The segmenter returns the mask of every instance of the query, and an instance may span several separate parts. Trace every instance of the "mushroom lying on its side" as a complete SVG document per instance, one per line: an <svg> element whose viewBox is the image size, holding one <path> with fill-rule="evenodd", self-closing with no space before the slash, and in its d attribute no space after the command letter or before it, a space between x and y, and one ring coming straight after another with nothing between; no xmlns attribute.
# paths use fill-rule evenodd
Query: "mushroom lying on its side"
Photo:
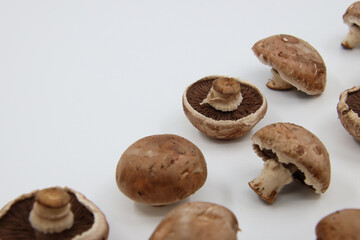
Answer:
<svg viewBox="0 0 360 240"><path fill-rule="evenodd" d="M330 183L330 166L329 155L326 148L316 136L304 128L300 126L290 123L276 123L265 126L253 135L252 140L254 150L264 161L264 167L260 175L249 183L249 186L263 199L268 202L272 203L283 186L288 184L295 180L307 186L317 193L324 193L327 189Z"/></svg>
<svg viewBox="0 0 360 240"><path fill-rule="evenodd" d="M255 54L261 62L272 67L273 78L267 82L267 87L277 90L283 90L290 89L294 87L303 92L309 95L319 95L324 91L326 83L326 66L321 56L313 46L303 40L290 35L281 34L266 38L255 43L252 49Z"/></svg>
<svg viewBox="0 0 360 240"><path fill-rule="evenodd" d="M344 128L358 141L360 141L360 86L356 86L352 88L344 91L340 95L339 101L337 107L337 112L340 120Z"/></svg>
<svg viewBox="0 0 360 240"><path fill-rule="evenodd" d="M150 240L229 240L237 240L237 232L239 231L238 222L235 215L228 209L220 205L207 202L188 202L176 207L166 215L151 235Z"/></svg>
<svg viewBox="0 0 360 240"><path fill-rule="evenodd" d="M349 26L349 32L341 44L345 49L351 49L355 47L359 44L360 44L360 1L359 1L350 5L343 16L343 19L345 23Z"/></svg>
<svg viewBox="0 0 360 240"><path fill-rule="evenodd" d="M238 79L215 75L205 77L188 86L185 91L182 99L184 112L189 121L199 130L207 136L219 139L234 139L245 135L263 118L267 110L267 101L258 88L247 82Z"/></svg>
<svg viewBox="0 0 360 240"><path fill-rule="evenodd" d="M56 240L103 240L108 238L109 228L108 224L104 215L97 207L80 193L72 189L68 188L53 187L34 191L30 193L22 195L4 206L0 211L0 240L25 239L41 239L45 240L49 239Z"/></svg>
<svg viewBox="0 0 360 240"><path fill-rule="evenodd" d="M344 210L337 211L326 216L319 221L316 227L316 232L317 240L347 240L345 239L354 240L360 240L360 209L342 209Z"/></svg>

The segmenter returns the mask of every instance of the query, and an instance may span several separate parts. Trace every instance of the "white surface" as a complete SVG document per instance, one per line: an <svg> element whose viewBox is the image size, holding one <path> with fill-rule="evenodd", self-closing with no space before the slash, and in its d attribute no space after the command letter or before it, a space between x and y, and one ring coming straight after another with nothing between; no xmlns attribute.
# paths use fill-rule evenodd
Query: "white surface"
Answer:
<svg viewBox="0 0 360 240"><path fill-rule="evenodd" d="M338 209L360 206L360 160L360 145L345 131L337 117L336 108L340 92L360 83L360 47L348 52L339 46L349 28L342 22L342 15L352 2L348 0L260 1L188 1L140 1L80 1L66 0L62 1L0 1L0 205L2 206L19 195L37 189L55 185L68 186L81 192L102 209L110 225L110 239L147 239L165 214L175 206L156 208L135 204L118 190L115 181L115 169L119 158L128 146L140 138L153 134L170 133L185 137L197 145L205 156L208 166L208 178L204 186L186 201L208 201L224 205L236 214L241 230L238 239L315 239L314 226L324 216ZM252 150L250 138L258 130L267 124L284 121L302 125L320 138L330 153L332 169L331 186L325 194L318 196L295 184L284 188L273 205L265 204L248 186L248 182L261 173L262 161ZM232 141L219 141L207 138L191 125L183 113L181 99L184 89L194 81L211 74L220 74L237 77L252 82L263 92L268 102L268 112L246 137ZM257 40L279 33L291 34L309 42L320 52L327 66L328 82L324 93L317 97L309 97L297 91L279 92L268 89L265 84L270 75L270 68L260 63L250 49Z"/></svg>

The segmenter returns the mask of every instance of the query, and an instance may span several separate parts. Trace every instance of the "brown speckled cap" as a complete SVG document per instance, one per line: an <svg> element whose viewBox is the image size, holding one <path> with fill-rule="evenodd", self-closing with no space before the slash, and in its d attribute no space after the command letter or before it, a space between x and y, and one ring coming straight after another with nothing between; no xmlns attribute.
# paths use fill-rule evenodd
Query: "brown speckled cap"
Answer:
<svg viewBox="0 0 360 240"><path fill-rule="evenodd" d="M35 202L36 194L41 190L36 190L32 192L22 195L5 205L0 211L0 240L7 240L21 239L34 240L44 239L61 240L104 240L108 238L109 231L109 227L105 217L101 210L90 201L82 194L72 189L65 187L64 189L68 194L70 198L71 210L74 216L74 222L71 228L58 233L45 234L34 229L29 220L29 216Z"/></svg>
<svg viewBox="0 0 360 240"><path fill-rule="evenodd" d="M268 87L274 89L290 89L292 86L310 95L316 95L320 94L324 91L326 83L326 67L322 58L315 48L303 40L293 36L284 34L279 34L261 40L254 44L252 50L262 63L269 65L284 83L278 86L272 78L267 84Z"/></svg>
<svg viewBox="0 0 360 240"><path fill-rule="evenodd" d="M354 240L360 240L360 209L342 209L344 210L337 211L326 216L318 222L316 228L316 232L317 240L347 240L345 239Z"/></svg>
<svg viewBox="0 0 360 240"><path fill-rule="evenodd" d="M119 190L131 199L137 202L157 206L171 204L184 199L197 191L204 184L207 177L207 168L204 156L198 147L188 140L182 137L171 134L162 134L149 136L143 138L130 145L121 156L116 169L116 180Z"/></svg>
<svg viewBox="0 0 360 240"><path fill-rule="evenodd" d="M347 9L343 16L343 19L345 23L349 26L349 32L345 38L342 43L342 46L346 49L351 49L360 44L360 1L357 1L350 5Z"/></svg>
<svg viewBox="0 0 360 240"><path fill-rule="evenodd" d="M360 141L360 116L359 118L360 112L360 86L354 86L353 88L343 91L340 95L339 101L337 106L337 110L339 118L344 128L358 141Z"/></svg>
<svg viewBox="0 0 360 240"><path fill-rule="evenodd" d="M257 154L266 162L272 160L275 164L269 167L280 168L289 173L287 184L295 180L308 186L317 193L323 193L329 188L331 174L330 167L329 155L324 145L316 136L306 129L293 123L274 123L264 127L255 133L252 138L253 147ZM251 188L260 195L262 190L257 181L249 183ZM278 191L272 193L270 190L269 197L265 195L264 200L271 202L274 200ZM260 186L266 181L274 181L270 178L265 180L261 179Z"/></svg>
<svg viewBox="0 0 360 240"><path fill-rule="evenodd" d="M237 233L239 230L237 218L229 209L217 204L206 202L189 202L180 205L175 208L166 215L154 231L149 240L163 240L167 239L176 240L192 239L201 240L237 240Z"/></svg>
<svg viewBox="0 0 360 240"><path fill-rule="evenodd" d="M187 87L183 95L182 101L185 114L191 123L200 131L210 137L221 139L234 139L245 135L263 118L267 110L267 102L264 96L258 88L252 84L235 78L230 78L240 83L240 89L242 100L240 104L234 110L225 112L216 109L207 103L203 104L204 99L206 99L213 86L213 82L218 79L228 78L224 76L214 75L205 77L199 80Z"/></svg>

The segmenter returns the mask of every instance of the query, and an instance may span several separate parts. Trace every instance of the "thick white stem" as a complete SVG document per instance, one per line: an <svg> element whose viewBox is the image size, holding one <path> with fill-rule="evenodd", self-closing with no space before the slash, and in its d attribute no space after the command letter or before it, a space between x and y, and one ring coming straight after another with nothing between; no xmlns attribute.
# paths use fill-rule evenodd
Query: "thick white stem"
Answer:
<svg viewBox="0 0 360 240"><path fill-rule="evenodd" d="M355 47L356 45L360 44L360 27L356 25L351 25L349 29L349 33L346 36L342 43L342 45L344 48L351 49Z"/></svg>
<svg viewBox="0 0 360 240"><path fill-rule="evenodd" d="M271 71L273 78L268 81L267 86L268 87L272 89L279 90L284 90L291 89L293 86L284 80L283 80L279 74L276 70L272 68Z"/></svg>
<svg viewBox="0 0 360 240"><path fill-rule="evenodd" d="M260 197L268 202L272 203L275 199L279 191L286 185L292 182L293 180L292 174L296 169L291 170L285 167L277 161L272 159L270 159L265 162L264 167L260 175L249 183L250 186Z"/></svg>

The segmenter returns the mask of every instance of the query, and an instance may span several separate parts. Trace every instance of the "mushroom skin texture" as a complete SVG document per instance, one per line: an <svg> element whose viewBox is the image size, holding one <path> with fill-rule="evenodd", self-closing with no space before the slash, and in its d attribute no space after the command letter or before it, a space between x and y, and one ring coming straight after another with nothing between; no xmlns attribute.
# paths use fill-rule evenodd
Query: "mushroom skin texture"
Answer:
<svg viewBox="0 0 360 240"><path fill-rule="evenodd" d="M190 240L237 240L237 232L239 231L238 222L235 215L228 209L220 205L207 202L188 202L178 206L168 213L159 224L151 235L150 240L181 240L185 239Z"/></svg>
<svg viewBox="0 0 360 240"><path fill-rule="evenodd" d="M207 168L204 156L198 147L191 142L184 138L176 135L167 134L155 135L145 137L137 141L127 148L119 160L116 170L116 180L119 190L135 202L157 206L167 205L177 202L186 198L202 187L207 177Z"/></svg>
<svg viewBox="0 0 360 240"><path fill-rule="evenodd" d="M360 119L359 115L360 111L360 86L355 86L352 88L344 91L340 94L339 101L337 107L337 112L340 120L343 126L356 140L360 142Z"/></svg>
<svg viewBox="0 0 360 240"><path fill-rule="evenodd" d="M285 34L279 34L261 40L255 43L252 49L254 53L261 62L272 67L273 78L267 83L267 87L276 90L285 90L294 87L303 92L309 95L319 95L325 90L326 82L326 66L321 56L314 47L307 42L303 40L293 36Z"/></svg>
<svg viewBox="0 0 360 240"><path fill-rule="evenodd" d="M360 44L360 1L357 1L350 5L346 11L343 16L344 23L348 25L349 27L349 31L345 38L344 39L341 44L345 49L351 49L355 47Z"/></svg>
<svg viewBox="0 0 360 240"><path fill-rule="evenodd" d="M264 160L264 167L260 175L249 183L249 186L264 200L270 203L274 202L275 198L282 187L294 181L294 180L307 186L316 193L323 193L328 189L330 182L330 175L331 177L329 155L323 143L313 134L304 128L292 123L276 123L265 126L252 136L252 142L253 148L259 157Z"/></svg>
<svg viewBox="0 0 360 240"><path fill-rule="evenodd" d="M316 226L315 233L316 231L317 240L345 240L343 239L360 240L360 209L343 209L338 211L337 211L326 216L320 220Z"/></svg>
<svg viewBox="0 0 360 240"><path fill-rule="evenodd" d="M226 111L218 110L210 105L206 104L210 94L214 86L209 90L209 95L207 92L204 97L197 102L192 103L192 99L189 99L190 93L195 86L209 82L213 83L218 79L223 79L229 77L218 75L214 75L205 77L188 86L184 92L182 99L183 109L186 116L193 126L206 135L213 138L220 139L235 139L245 135L263 118L267 110L267 102L264 96L258 88L252 84L245 81L242 81L236 78L230 78L239 82L241 86L241 100L237 108L230 108L230 111ZM246 89L252 89L253 93L250 94L250 96L256 95L259 102L256 107L252 112L249 112L248 107L255 107L250 97L245 94ZM197 108L200 108L204 109L209 108L212 112L207 115L199 112ZM214 115L228 116L230 117L221 120L213 118ZM233 116L240 111L245 116L240 118ZM193 91L192 95L197 94L198 91ZM208 91L206 87L200 91Z"/></svg>
<svg viewBox="0 0 360 240"><path fill-rule="evenodd" d="M109 226L105 217L99 208L82 194L68 187L63 188L71 197L71 210L74 214L74 223L71 228L58 233L46 234L33 228L29 220L29 216L34 204L37 193L42 190L36 190L22 195L8 203L0 210L0 240L16 239L59 240L104 240L108 238L109 230ZM54 212L58 212L56 208Z"/></svg>

